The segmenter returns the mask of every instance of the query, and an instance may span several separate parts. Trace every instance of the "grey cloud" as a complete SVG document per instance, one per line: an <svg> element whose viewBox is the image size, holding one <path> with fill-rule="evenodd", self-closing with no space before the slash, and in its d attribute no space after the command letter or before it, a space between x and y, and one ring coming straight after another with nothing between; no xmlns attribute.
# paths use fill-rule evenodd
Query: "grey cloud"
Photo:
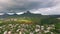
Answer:
<svg viewBox="0 0 60 34"><path fill-rule="evenodd" d="M8 0L4 1L4 0L1 2L0 0L0 7L3 7L1 8L0 8L0 12L12 12L9 10L13 10L15 12L26 11L27 10L38 9L42 8L53 7L55 5L53 1L51 0Z"/></svg>

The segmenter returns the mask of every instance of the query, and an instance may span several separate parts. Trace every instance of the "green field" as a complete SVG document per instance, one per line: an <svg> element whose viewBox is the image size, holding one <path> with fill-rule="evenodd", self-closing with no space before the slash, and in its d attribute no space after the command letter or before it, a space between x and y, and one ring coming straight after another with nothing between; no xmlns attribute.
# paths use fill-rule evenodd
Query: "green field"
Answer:
<svg viewBox="0 0 60 34"><path fill-rule="evenodd" d="M0 19L0 34L1 34L5 33L6 30L7 32L11 31L11 34L19 34L21 32L23 34L31 34L29 33L38 34L53 34L51 33L56 34L60 34L60 23L59 19L55 18L47 18L43 17L45 18L41 17L15 17L17 18L8 17L10 18ZM18 30L20 31L17 31ZM36 30L37 30L37 31L36 32Z"/></svg>

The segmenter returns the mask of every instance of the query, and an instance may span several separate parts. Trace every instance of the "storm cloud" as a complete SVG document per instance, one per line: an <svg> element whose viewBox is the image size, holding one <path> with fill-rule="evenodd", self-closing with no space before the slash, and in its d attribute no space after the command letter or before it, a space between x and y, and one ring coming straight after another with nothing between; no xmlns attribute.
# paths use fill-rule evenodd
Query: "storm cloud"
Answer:
<svg viewBox="0 0 60 34"><path fill-rule="evenodd" d="M24 12L24 11L27 11L30 10L32 13L42 13L42 14L49 14L49 13L54 14L58 10L57 5L59 5L60 1L57 0L0 0L0 12L6 13L6 12L13 12L13 13L15 12L18 13L18 12ZM55 11L55 7L57 10ZM58 11L58 13L60 12ZM49 9L50 8L50 9ZM55 11L55 12L54 12Z"/></svg>

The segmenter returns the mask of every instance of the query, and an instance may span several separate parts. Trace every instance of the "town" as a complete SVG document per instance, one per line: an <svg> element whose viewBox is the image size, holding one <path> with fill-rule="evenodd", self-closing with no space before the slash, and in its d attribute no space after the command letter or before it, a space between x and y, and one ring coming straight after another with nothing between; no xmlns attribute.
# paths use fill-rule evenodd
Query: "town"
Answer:
<svg viewBox="0 0 60 34"><path fill-rule="evenodd" d="M32 13L30 13L28 10L26 13L20 15L17 15L15 14L12 16L12 15L8 15L6 14L6 16L4 15L4 17L2 16L2 17L0 17L0 34L60 34L60 19L59 19L59 16L49 16L50 15L32 14ZM3 18L2 17L3 17Z"/></svg>

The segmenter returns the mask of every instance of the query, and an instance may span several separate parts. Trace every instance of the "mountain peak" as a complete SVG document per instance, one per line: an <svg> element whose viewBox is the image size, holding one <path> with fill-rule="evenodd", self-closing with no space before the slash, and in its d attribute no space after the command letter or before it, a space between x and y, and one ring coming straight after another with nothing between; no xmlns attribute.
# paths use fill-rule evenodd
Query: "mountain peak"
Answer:
<svg viewBox="0 0 60 34"><path fill-rule="evenodd" d="M30 14L32 13L29 11L24 12Z"/></svg>

